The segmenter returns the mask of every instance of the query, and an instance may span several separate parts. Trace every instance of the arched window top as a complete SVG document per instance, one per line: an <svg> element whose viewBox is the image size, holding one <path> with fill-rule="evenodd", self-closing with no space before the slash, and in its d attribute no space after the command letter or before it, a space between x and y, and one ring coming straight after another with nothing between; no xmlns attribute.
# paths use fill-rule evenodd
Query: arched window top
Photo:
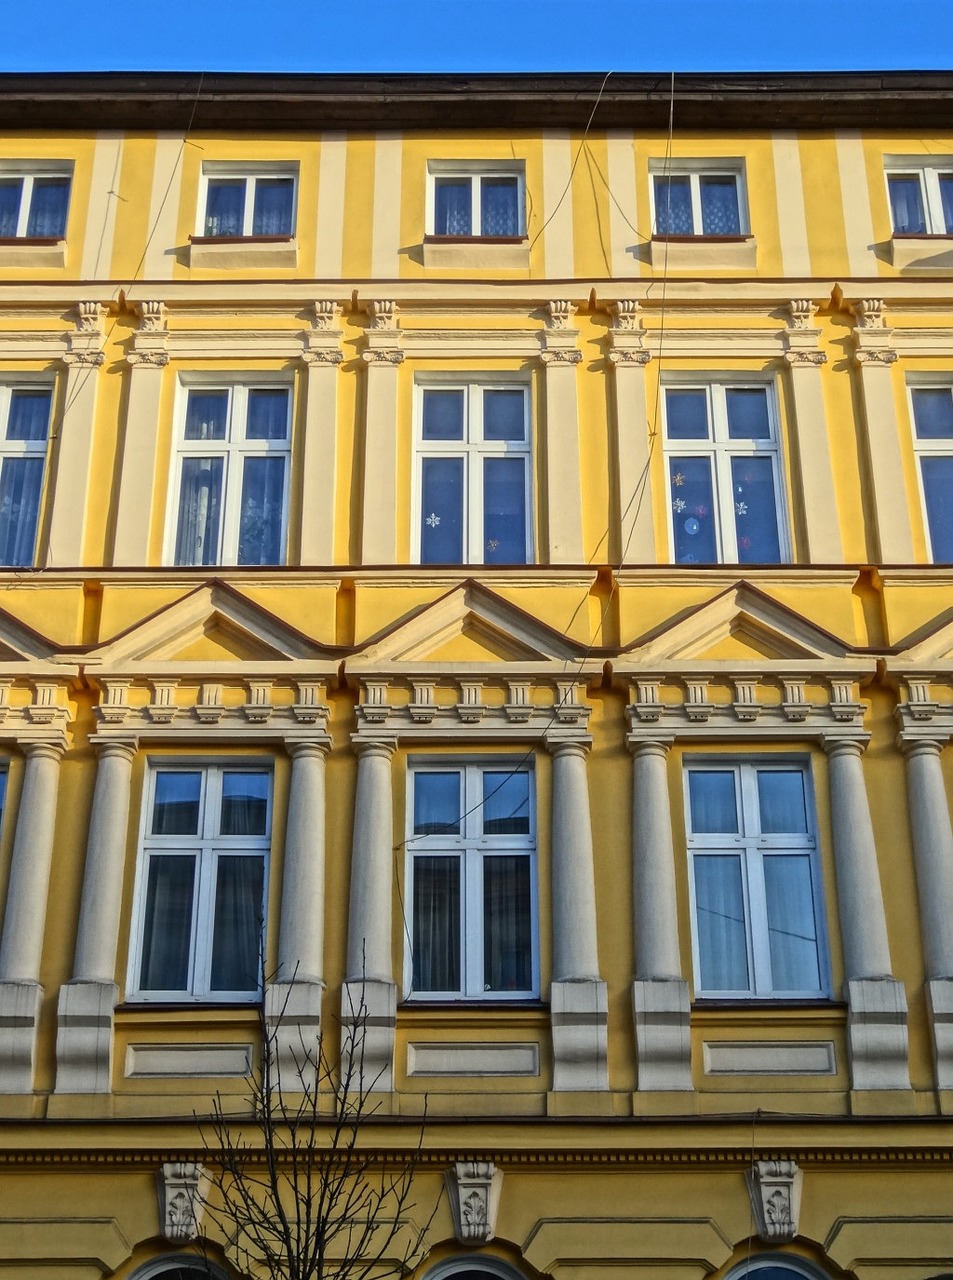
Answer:
<svg viewBox="0 0 953 1280"><path fill-rule="evenodd" d="M451 1258L440 1263L428 1271L422 1280L526 1280L521 1273L500 1259L480 1254L470 1254Z"/></svg>
<svg viewBox="0 0 953 1280"><path fill-rule="evenodd" d="M825 1272L804 1259L787 1255L760 1255L732 1269L724 1280L830 1280Z"/></svg>
<svg viewBox="0 0 953 1280"><path fill-rule="evenodd" d="M228 1280L226 1273L220 1268L199 1258L190 1258L179 1255L167 1255L147 1263L133 1274L130 1280Z"/></svg>

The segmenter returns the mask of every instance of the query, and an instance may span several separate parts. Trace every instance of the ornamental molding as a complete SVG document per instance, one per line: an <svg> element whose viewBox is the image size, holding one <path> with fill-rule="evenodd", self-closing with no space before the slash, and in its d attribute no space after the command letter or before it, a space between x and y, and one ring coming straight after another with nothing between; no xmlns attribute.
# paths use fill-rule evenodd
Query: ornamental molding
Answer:
<svg viewBox="0 0 953 1280"><path fill-rule="evenodd" d="M162 1164L158 1174L157 1184L161 1233L166 1240L177 1243L190 1242L198 1237L202 1221L210 1179L203 1165L197 1162L170 1162Z"/></svg>
<svg viewBox="0 0 953 1280"><path fill-rule="evenodd" d="M166 308L164 302L144 300L135 305L135 311L139 318L139 333L157 333L166 331Z"/></svg>
<svg viewBox="0 0 953 1280"><path fill-rule="evenodd" d="M101 303L95 301L81 301L76 304L75 311L75 327L77 333L102 337L102 322L107 310Z"/></svg>
<svg viewBox="0 0 953 1280"><path fill-rule="evenodd" d="M885 308L885 301L881 298L865 298L850 304L850 310L857 322L857 329L886 329Z"/></svg>
<svg viewBox="0 0 953 1280"><path fill-rule="evenodd" d="M884 300L880 298L865 298L850 304L850 310L856 321L853 335L856 348L854 355L855 363L861 367L868 365L890 365L898 359L898 352L894 349L893 330L886 325L886 310Z"/></svg>
<svg viewBox="0 0 953 1280"><path fill-rule="evenodd" d="M803 1173L794 1160L757 1160L746 1172L746 1179L758 1236L767 1243L787 1243L798 1235Z"/></svg>
<svg viewBox="0 0 953 1280"><path fill-rule="evenodd" d="M637 299L624 299L608 303L607 309L612 317L612 330L616 332L642 332L644 328L642 320L642 305Z"/></svg>
<svg viewBox="0 0 953 1280"><path fill-rule="evenodd" d="M747 357L769 359L779 359L783 357L789 345L793 331L751 327L711 328L679 328L666 325L664 329L645 330L643 342L646 349L654 356L716 358Z"/></svg>
<svg viewBox="0 0 953 1280"><path fill-rule="evenodd" d="M540 350L540 329L522 329L462 328L449 327L401 329L401 349L406 355L417 358L428 357L441 358L520 357L528 359L538 357Z"/></svg>
<svg viewBox="0 0 953 1280"><path fill-rule="evenodd" d="M339 329L339 322L342 311L341 305L336 300L317 300L312 303L312 326L315 331L337 333Z"/></svg>
<svg viewBox="0 0 953 1280"><path fill-rule="evenodd" d="M790 316L789 327L794 330L814 330L813 322L818 310L817 306L809 299L796 299L791 301L786 305Z"/></svg>
<svg viewBox="0 0 953 1280"><path fill-rule="evenodd" d="M399 308L397 302L393 300L372 299L364 302L361 307L369 317L369 329L375 331L385 331L396 333L399 328Z"/></svg>
<svg viewBox="0 0 953 1280"><path fill-rule="evenodd" d="M502 1187L503 1173L493 1162L467 1161L455 1163L445 1176L457 1240L463 1245L474 1246L486 1244L494 1239Z"/></svg>
<svg viewBox="0 0 953 1280"><path fill-rule="evenodd" d="M568 300L553 300L546 303L546 321L548 330L572 330L572 318L578 313L576 304Z"/></svg>

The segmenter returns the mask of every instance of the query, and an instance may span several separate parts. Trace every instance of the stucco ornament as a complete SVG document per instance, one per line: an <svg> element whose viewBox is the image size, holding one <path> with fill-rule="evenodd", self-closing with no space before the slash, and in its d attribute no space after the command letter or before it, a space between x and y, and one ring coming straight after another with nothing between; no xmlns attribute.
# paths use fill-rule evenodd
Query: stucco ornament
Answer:
<svg viewBox="0 0 953 1280"><path fill-rule="evenodd" d="M198 1236L207 1192L208 1178L201 1163L163 1163L159 1174L158 1183L160 1219L164 1238L173 1242L186 1242L194 1240Z"/></svg>
<svg viewBox="0 0 953 1280"><path fill-rule="evenodd" d="M803 1174L793 1160L762 1160L757 1162L745 1173L759 1238L768 1243L789 1242L797 1236Z"/></svg>
<svg viewBox="0 0 953 1280"><path fill-rule="evenodd" d="M502 1171L489 1162L458 1162L445 1174L457 1240L463 1245L482 1245L494 1239L503 1176Z"/></svg>

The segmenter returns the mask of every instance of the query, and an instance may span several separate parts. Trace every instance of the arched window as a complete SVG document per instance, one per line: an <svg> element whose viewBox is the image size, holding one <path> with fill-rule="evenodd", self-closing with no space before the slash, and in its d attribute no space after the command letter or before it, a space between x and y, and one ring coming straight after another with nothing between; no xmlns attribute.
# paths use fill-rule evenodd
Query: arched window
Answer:
<svg viewBox="0 0 953 1280"><path fill-rule="evenodd" d="M825 1272L803 1259L787 1255L762 1255L734 1268L727 1276L725 1280L830 1280Z"/></svg>
<svg viewBox="0 0 953 1280"><path fill-rule="evenodd" d="M220 1268L199 1258L188 1258L181 1255L168 1255L146 1264L134 1273L130 1280L228 1280L226 1273Z"/></svg>
<svg viewBox="0 0 953 1280"><path fill-rule="evenodd" d="M458 1256L444 1261L427 1272L423 1280L526 1280L521 1273L501 1260L494 1257L470 1254L462 1257Z"/></svg>

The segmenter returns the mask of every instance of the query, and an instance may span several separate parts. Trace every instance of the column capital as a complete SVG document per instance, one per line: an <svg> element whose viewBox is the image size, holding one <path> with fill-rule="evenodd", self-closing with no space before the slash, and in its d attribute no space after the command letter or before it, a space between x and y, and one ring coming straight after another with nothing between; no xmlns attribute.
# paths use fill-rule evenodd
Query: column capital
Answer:
<svg viewBox="0 0 953 1280"><path fill-rule="evenodd" d="M859 759L866 749L868 739L856 737L847 738L824 736L822 740L822 747L830 758L841 756L852 756Z"/></svg>
<svg viewBox="0 0 953 1280"><path fill-rule="evenodd" d="M66 741L43 740L45 741L34 741L22 742L18 744L22 752L27 759L48 759L59 763L66 750Z"/></svg>
<svg viewBox="0 0 953 1280"><path fill-rule="evenodd" d="M99 759L112 757L123 758L130 762L134 759L138 751L138 738L123 739L100 735L92 735L89 740L94 747Z"/></svg>
<svg viewBox="0 0 953 1280"><path fill-rule="evenodd" d="M932 756L938 758L946 744L946 740L933 738L909 737L900 733L897 740L900 750L908 759L920 756Z"/></svg>
<svg viewBox="0 0 953 1280"><path fill-rule="evenodd" d="M584 759L588 757L591 747L591 741L587 739L548 738L548 737L543 740L547 749L554 758L564 756L574 755Z"/></svg>
<svg viewBox="0 0 953 1280"><path fill-rule="evenodd" d="M330 742L325 737L305 740L285 740L285 750L292 759L311 757L325 759L329 753L331 748Z"/></svg>
<svg viewBox="0 0 953 1280"><path fill-rule="evenodd" d="M626 739L626 745L633 758L638 758L648 756L655 756L665 759L668 755L674 743L674 736L663 738L662 737L649 739L634 738L630 734Z"/></svg>
<svg viewBox="0 0 953 1280"><path fill-rule="evenodd" d="M353 748L359 757L379 757L390 759L395 753L397 746L397 737L364 738L354 736L352 740Z"/></svg>

